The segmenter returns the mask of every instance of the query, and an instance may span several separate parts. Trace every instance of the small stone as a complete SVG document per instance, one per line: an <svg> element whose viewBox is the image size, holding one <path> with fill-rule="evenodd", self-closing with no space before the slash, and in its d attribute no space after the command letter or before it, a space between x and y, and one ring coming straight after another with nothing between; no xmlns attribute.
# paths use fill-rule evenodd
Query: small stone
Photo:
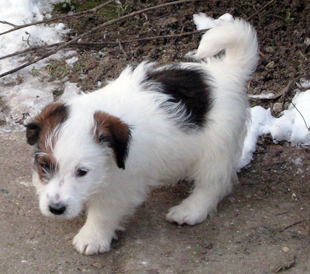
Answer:
<svg viewBox="0 0 310 274"><path fill-rule="evenodd" d="M264 51L267 53L274 53L275 51L274 47L268 46L269 47L265 47Z"/></svg>
<svg viewBox="0 0 310 274"><path fill-rule="evenodd" d="M288 252L289 250L289 248L288 247L284 247L282 248L284 252Z"/></svg>
<svg viewBox="0 0 310 274"><path fill-rule="evenodd" d="M76 233L71 233L67 234L64 238L65 241L71 241L73 238L75 234Z"/></svg>
<svg viewBox="0 0 310 274"><path fill-rule="evenodd" d="M278 113L282 111L283 109L283 104L281 103L275 103L273 106L273 111Z"/></svg>
<svg viewBox="0 0 310 274"><path fill-rule="evenodd" d="M310 46L310 39L308 36L304 41L304 43L308 46Z"/></svg>
<svg viewBox="0 0 310 274"><path fill-rule="evenodd" d="M273 61L269 62L266 66L266 68L271 69L273 69L275 67L275 63L276 62Z"/></svg>
<svg viewBox="0 0 310 274"><path fill-rule="evenodd" d="M92 266L98 269L100 269L104 266L102 264L98 263L93 263Z"/></svg>
<svg viewBox="0 0 310 274"><path fill-rule="evenodd" d="M171 18L168 18L162 21L162 25L170 25L178 22L179 20L178 19L174 17L169 17Z"/></svg>

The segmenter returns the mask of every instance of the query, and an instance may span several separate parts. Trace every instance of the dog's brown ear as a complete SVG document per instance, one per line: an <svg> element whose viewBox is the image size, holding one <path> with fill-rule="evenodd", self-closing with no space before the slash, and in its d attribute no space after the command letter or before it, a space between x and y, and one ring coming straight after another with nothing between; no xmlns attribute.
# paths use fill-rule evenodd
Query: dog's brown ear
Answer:
<svg viewBox="0 0 310 274"><path fill-rule="evenodd" d="M37 124L33 122L26 125L26 133L27 143L31 145L35 145L38 142L39 136L41 129L40 125Z"/></svg>
<svg viewBox="0 0 310 274"><path fill-rule="evenodd" d="M116 163L119 168L125 169L125 163L128 153L130 137L130 130L129 126L118 118L101 111L97 111L94 113L95 127L95 136L97 143L104 144L112 148L114 155L113 155Z"/></svg>
<svg viewBox="0 0 310 274"><path fill-rule="evenodd" d="M39 140L40 134L44 132L52 132L52 130L66 119L68 115L68 111L67 107L63 104L59 103L54 103L56 104L51 104L45 107L39 115L34 118L33 122L30 123L26 125L26 131L27 143L31 145L35 145Z"/></svg>

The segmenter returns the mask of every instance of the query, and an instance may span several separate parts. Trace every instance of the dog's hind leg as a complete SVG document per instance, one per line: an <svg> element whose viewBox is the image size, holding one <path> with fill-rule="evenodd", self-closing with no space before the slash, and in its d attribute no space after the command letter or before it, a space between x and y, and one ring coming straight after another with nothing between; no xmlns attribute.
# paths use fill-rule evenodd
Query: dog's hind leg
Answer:
<svg viewBox="0 0 310 274"><path fill-rule="evenodd" d="M216 211L218 202L227 194L230 192L232 185L232 179L236 178L235 168L233 166L232 159L227 155L227 151L217 148L220 150L213 150L213 152L209 151L207 155L199 160L196 164L194 173L192 177L194 180L195 186L190 196L183 201L180 205L171 208L165 218L170 222L175 222L181 225L182 224L194 225L203 222L209 215L213 215Z"/></svg>

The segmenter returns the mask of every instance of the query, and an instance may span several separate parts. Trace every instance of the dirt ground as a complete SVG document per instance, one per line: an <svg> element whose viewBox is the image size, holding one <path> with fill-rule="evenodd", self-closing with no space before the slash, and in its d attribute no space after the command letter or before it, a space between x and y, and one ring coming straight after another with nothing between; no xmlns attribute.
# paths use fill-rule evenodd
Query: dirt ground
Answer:
<svg viewBox="0 0 310 274"><path fill-rule="evenodd" d="M31 185L31 148L25 144L24 133L2 133L0 137L0 273L168 273L200 273L205 274L236 273L310 273L310 147L291 147L286 141L275 145L269 136L260 137L252 163L239 173L239 184L234 185L234 190L219 205L217 214L200 225L192 226L179 226L165 222L164 216L168 209L182 200L188 193L190 185L184 181L174 187L154 190L144 204L139 208L127 227L112 244L110 252L90 257L80 255L74 251L70 241L84 222L84 216L72 221L58 222L48 219L41 215L34 189ZM249 18L258 31L261 52L259 66L249 86L249 94L279 93L293 78L307 74L310 70L310 2L289 0L275 1L264 10L258 11L270 1L219 1L211 0L179 5L136 16L88 37L87 41L101 41L103 36L107 41L124 40L194 31L192 15L200 11L216 17L228 12L235 16ZM55 61L53 69L48 67L49 81L64 79L77 83L85 91L95 90L99 84L117 76L126 65L148 60L164 63L184 61L183 55L197 47L200 38L198 34L179 38L157 39L145 42L78 49L80 60L72 67L64 67L64 61ZM76 35L103 22L105 16L101 14L70 21L71 35ZM122 1L125 13L167 1ZM283 98L268 101L252 100L250 104L273 108L275 103L284 103L280 106L285 109L290 103ZM287 96L294 96L296 85ZM279 115L279 109L272 114Z"/></svg>

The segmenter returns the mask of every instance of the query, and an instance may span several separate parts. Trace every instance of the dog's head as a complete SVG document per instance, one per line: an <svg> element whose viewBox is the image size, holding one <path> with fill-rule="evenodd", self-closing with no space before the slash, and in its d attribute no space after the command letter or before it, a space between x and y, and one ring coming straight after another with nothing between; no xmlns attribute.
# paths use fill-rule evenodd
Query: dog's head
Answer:
<svg viewBox="0 0 310 274"><path fill-rule="evenodd" d="M27 142L31 145L35 145L33 181L39 195L40 207L42 214L60 219L68 219L77 216L81 211L91 196L97 193L100 184L101 189L108 180L104 180L110 169L125 169L125 161L127 156L130 136L130 130L127 124L123 122L118 118L101 111L95 111L91 110L83 111L83 109L72 111L71 107L64 104L51 104L46 107L33 121L26 126L26 132Z"/></svg>

